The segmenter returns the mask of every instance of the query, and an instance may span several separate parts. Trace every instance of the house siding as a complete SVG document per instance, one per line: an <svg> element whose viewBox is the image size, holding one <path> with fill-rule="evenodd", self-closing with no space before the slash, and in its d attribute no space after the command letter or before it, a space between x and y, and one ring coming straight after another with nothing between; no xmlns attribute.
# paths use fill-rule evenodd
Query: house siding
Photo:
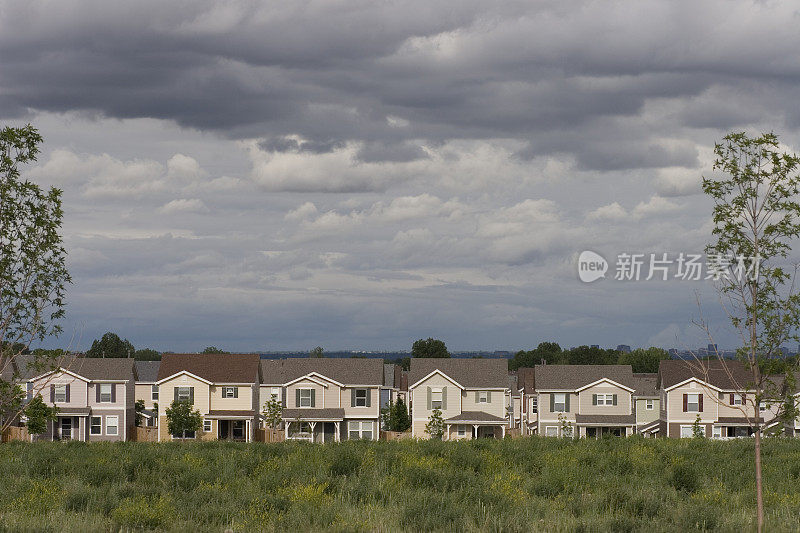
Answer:
<svg viewBox="0 0 800 533"><path fill-rule="evenodd" d="M600 383L583 390L578 394L578 402L576 406L576 412L580 414L591 415L627 415L632 414L632 401L631 392L612 384L606 383ZM593 394L617 394L617 405L608 406L604 405L593 405ZM548 400L548 410L549 408L549 398Z"/></svg>

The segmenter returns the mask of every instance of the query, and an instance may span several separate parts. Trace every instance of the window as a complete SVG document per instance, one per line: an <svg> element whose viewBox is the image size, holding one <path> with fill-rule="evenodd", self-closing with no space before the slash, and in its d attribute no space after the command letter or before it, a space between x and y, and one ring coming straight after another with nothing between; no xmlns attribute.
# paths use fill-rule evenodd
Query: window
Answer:
<svg viewBox="0 0 800 533"><path fill-rule="evenodd" d="M538 411L538 402L537 397L533 396L531 400L531 412L533 413L537 413Z"/></svg>
<svg viewBox="0 0 800 533"><path fill-rule="evenodd" d="M654 400L650 399L648 400L646 400L646 410L653 410L654 408Z"/></svg>
<svg viewBox="0 0 800 533"><path fill-rule="evenodd" d="M192 387L176 387L175 389L176 401L190 401L192 398Z"/></svg>
<svg viewBox="0 0 800 533"><path fill-rule="evenodd" d="M67 385L54 385L54 402L62 402L62 403L67 401Z"/></svg>
<svg viewBox="0 0 800 533"><path fill-rule="evenodd" d="M372 428L373 424L372 421L350 421L348 424L348 436L350 440L362 439L371 440L372 438Z"/></svg>
<svg viewBox="0 0 800 533"><path fill-rule="evenodd" d="M156 402L159 398L159 392L158 385L152 385L151 390L151 400Z"/></svg>
<svg viewBox="0 0 800 533"><path fill-rule="evenodd" d="M553 412L566 412L566 393L554 393L553 396Z"/></svg>
<svg viewBox="0 0 800 533"><path fill-rule="evenodd" d="M207 433L212 431L212 420L208 419L204 419L203 424L203 431Z"/></svg>
<svg viewBox="0 0 800 533"><path fill-rule="evenodd" d="M281 396L280 392L280 388L273 387L271 390L271 395L272 399L279 401L280 401L280 396Z"/></svg>
<svg viewBox="0 0 800 533"><path fill-rule="evenodd" d="M442 409L443 402L442 399L443 395L442 390L431 390L431 409Z"/></svg>
<svg viewBox="0 0 800 533"><path fill-rule="evenodd" d="M466 435L466 426L462 425L458 425L457 428L457 433L458 437L465 437Z"/></svg>
<svg viewBox="0 0 800 533"><path fill-rule="evenodd" d="M596 405L601 406L609 406L614 405L614 396L616 395L610 394L596 394Z"/></svg>
<svg viewBox="0 0 800 533"><path fill-rule="evenodd" d="M223 387L222 390L222 397L225 398L238 398L238 388L236 387Z"/></svg>
<svg viewBox="0 0 800 533"><path fill-rule="evenodd" d="M552 437L557 437L558 435L558 426L546 426L545 429L545 436Z"/></svg>
<svg viewBox="0 0 800 533"><path fill-rule="evenodd" d="M172 438L176 439L183 438L188 439L192 439L196 438L196 434L195 431L187 431L182 435L179 433L174 433L172 434Z"/></svg>
<svg viewBox="0 0 800 533"><path fill-rule="evenodd" d="M734 405L743 405L744 403L744 399L742 395L738 394L731 394L732 400L731 404Z"/></svg>
<svg viewBox="0 0 800 533"><path fill-rule="evenodd" d="M355 389L355 407L367 407L367 399L368 389Z"/></svg>
<svg viewBox="0 0 800 533"><path fill-rule="evenodd" d="M694 432L693 425L681 425L680 428L680 438L691 438L694 436ZM705 437L705 425L701 424L699 427L701 435Z"/></svg>
<svg viewBox="0 0 800 533"><path fill-rule="evenodd" d="M103 383L99 385L100 387L100 403L110 403L112 400L112 384Z"/></svg>
<svg viewBox="0 0 800 533"><path fill-rule="evenodd" d="M299 396L300 402L299 407L312 407L312 389L299 389Z"/></svg>
<svg viewBox="0 0 800 533"><path fill-rule="evenodd" d="M764 401L760 401L762 402L759 402L759 411L762 412L767 411L771 406L770 404Z"/></svg>
<svg viewBox="0 0 800 533"><path fill-rule="evenodd" d="M712 430L712 434L713 438L721 438L722 436L722 427L718 426L714 426Z"/></svg>
<svg viewBox="0 0 800 533"><path fill-rule="evenodd" d="M102 421L100 416L92 416L90 420L90 435L102 435Z"/></svg>
<svg viewBox="0 0 800 533"><path fill-rule="evenodd" d="M245 421L241 420L236 420L232 422L232 428L233 438L240 439L244 438L245 430Z"/></svg>
<svg viewBox="0 0 800 533"><path fill-rule="evenodd" d="M488 403L488 391L480 391L478 394L478 403Z"/></svg>
<svg viewBox="0 0 800 533"><path fill-rule="evenodd" d="M118 435L118 416L106 415L106 435Z"/></svg>
<svg viewBox="0 0 800 533"><path fill-rule="evenodd" d="M700 412L700 394L695 393L693 394L686 394L686 412Z"/></svg>

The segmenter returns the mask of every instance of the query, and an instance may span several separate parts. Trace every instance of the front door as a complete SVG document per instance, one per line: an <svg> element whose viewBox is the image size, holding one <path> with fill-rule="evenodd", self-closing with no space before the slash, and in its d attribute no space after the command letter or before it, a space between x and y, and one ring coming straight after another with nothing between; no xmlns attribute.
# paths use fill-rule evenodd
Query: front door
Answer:
<svg viewBox="0 0 800 533"><path fill-rule="evenodd" d="M60 431L60 440L72 440L72 419L69 417L59 419L61 420Z"/></svg>
<svg viewBox="0 0 800 533"><path fill-rule="evenodd" d="M323 428L323 442L335 442L335 424L332 422L325 422Z"/></svg>
<svg viewBox="0 0 800 533"><path fill-rule="evenodd" d="M218 420L218 440L224 440L230 437L230 420Z"/></svg>
<svg viewBox="0 0 800 533"><path fill-rule="evenodd" d="M587 427L586 430L586 437L589 438L596 438L597 436L597 428L593 427Z"/></svg>

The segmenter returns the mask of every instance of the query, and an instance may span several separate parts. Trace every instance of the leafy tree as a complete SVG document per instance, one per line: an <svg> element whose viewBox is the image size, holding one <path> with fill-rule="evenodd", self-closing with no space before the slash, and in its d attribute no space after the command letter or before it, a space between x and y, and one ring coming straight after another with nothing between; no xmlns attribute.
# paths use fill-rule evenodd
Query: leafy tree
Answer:
<svg viewBox="0 0 800 533"><path fill-rule="evenodd" d="M786 389L793 391L795 384L794 371L778 363L785 358L780 346L788 340L798 341L797 329L800 324L800 298L795 289L795 270L788 270L776 263L786 260L791 250L790 243L800 235L800 204L798 198L800 191L800 158L794 154L780 152L778 137L772 133L750 138L746 133L729 133L713 149L716 157L713 167L717 175L703 179L703 190L714 202L712 220L714 241L705 248L709 262L720 266L717 285L730 321L740 335L742 346L737 352L737 359L745 364L752 379L750 383L736 384L743 390L754 391L745 396L752 409L741 409L754 431L754 448L757 524L759 532L763 530L764 512L762 477L761 438L765 421L758 416L760 401L785 397ZM793 421L798 414L793 402L780 402L779 418L786 422ZM713 342L709 326L701 319L698 324ZM786 372L784 380L775 379L778 368ZM724 366L728 364L719 354L715 354Z"/></svg>
<svg viewBox="0 0 800 533"><path fill-rule="evenodd" d="M619 358L617 363L624 365L631 365L634 373L654 373L658 372L659 365L659 361L671 358L668 352L663 349L655 347L651 347L646 349L639 348L627 353L620 353Z"/></svg>
<svg viewBox="0 0 800 533"><path fill-rule="evenodd" d="M318 346L316 347L310 351L309 356L311 358L320 358L324 357L324 351L322 347Z"/></svg>
<svg viewBox="0 0 800 533"><path fill-rule="evenodd" d="M141 361L156 361L161 359L161 353L157 351L152 349L147 348L145 349L139 349L134 352L134 359Z"/></svg>
<svg viewBox="0 0 800 533"><path fill-rule="evenodd" d="M431 439L442 440L445 430L445 426L441 411L440 409L434 409L431 414L425 428L426 432L429 434Z"/></svg>
<svg viewBox="0 0 800 533"><path fill-rule="evenodd" d="M204 348L204 350L200 353L205 354L230 354L230 352L224 351L214 346L211 346Z"/></svg>
<svg viewBox="0 0 800 533"><path fill-rule="evenodd" d="M34 435L39 435L43 433L47 430L47 421L56 420L58 411L57 407L52 407L46 404L42 399L41 395L37 395L27 403L23 412L27 419L26 424L29 434Z"/></svg>
<svg viewBox="0 0 800 533"><path fill-rule="evenodd" d="M703 428L701 424L701 419L699 413L692 425L692 434L693 438L704 438L705 434Z"/></svg>
<svg viewBox="0 0 800 533"><path fill-rule="evenodd" d="M135 426L141 426L142 422L142 413L145 409L145 401L140 399L135 401Z"/></svg>
<svg viewBox="0 0 800 533"><path fill-rule="evenodd" d="M600 365L615 364L619 358L619 351L611 349L605 349L583 345L569 350L564 353L564 359L566 364L579 365Z"/></svg>
<svg viewBox="0 0 800 533"><path fill-rule="evenodd" d="M515 354L513 358L509 360L509 370L514 370L525 367L533 367L544 362L547 364L557 364L562 362L563 353L559 344L552 342L542 342L533 350L527 351L521 350Z"/></svg>
<svg viewBox="0 0 800 533"><path fill-rule="evenodd" d="M408 430L411 426L411 422L406 405L402 399L398 398L396 401L383 409L381 415L384 428L388 431L403 432Z"/></svg>
<svg viewBox="0 0 800 533"><path fill-rule="evenodd" d="M33 342L62 332L58 322L64 316L66 287L71 281L66 265L66 254L60 233L63 215L61 199L62 191L55 188L45 190L21 177L19 166L36 161L42 139L36 129L28 125L21 128L6 127L0 130L0 376L0 414L5 414L0 431L8 427L16 416L8 416L12 408L21 409L20 398L14 385L20 377L14 361ZM46 363L44 356L36 358L39 362Z"/></svg>
<svg viewBox="0 0 800 533"><path fill-rule="evenodd" d="M136 351L131 343L127 339L123 340L119 336L112 332L107 332L98 340L94 340L91 347L86 353L86 357L99 358L122 358L133 357Z"/></svg>
<svg viewBox="0 0 800 533"><path fill-rule="evenodd" d="M561 430L561 436L565 438L573 438L574 434L574 430L572 422L565 417L561 412L558 416L559 423Z"/></svg>
<svg viewBox="0 0 800 533"><path fill-rule="evenodd" d="M267 425L273 429L278 429L282 421L282 405L280 400L274 396L270 396L270 398L264 405L262 411Z"/></svg>
<svg viewBox="0 0 800 533"><path fill-rule="evenodd" d="M414 342L412 346L412 357L419 358L450 358L450 354L448 351L444 342L438 339L429 338L426 340L424 339L420 339Z"/></svg>
<svg viewBox="0 0 800 533"><path fill-rule="evenodd" d="M181 439L186 438L187 433L192 433L198 431L202 426L202 417L198 410L193 409L193 405L190 401L184 400L182 401L173 401L170 407L166 409L166 415L169 433L173 435L181 435Z"/></svg>

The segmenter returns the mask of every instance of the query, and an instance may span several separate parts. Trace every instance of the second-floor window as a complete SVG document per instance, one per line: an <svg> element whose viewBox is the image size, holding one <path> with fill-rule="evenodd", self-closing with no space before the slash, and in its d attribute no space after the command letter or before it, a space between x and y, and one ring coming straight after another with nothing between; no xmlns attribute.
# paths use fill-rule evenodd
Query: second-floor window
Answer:
<svg viewBox="0 0 800 533"><path fill-rule="evenodd" d="M766 402L762 401L760 402L759 403L759 411L762 412L766 411L772 406Z"/></svg>
<svg viewBox="0 0 800 533"><path fill-rule="evenodd" d="M688 394L684 394L684 412L702 412L702 394L696 393L690 393Z"/></svg>
<svg viewBox="0 0 800 533"><path fill-rule="evenodd" d="M152 401L157 401L159 398L159 392L158 385L152 385L151 390L151 397Z"/></svg>
<svg viewBox="0 0 800 533"><path fill-rule="evenodd" d="M299 402L298 407L314 407L314 393L313 389L298 389L298 394Z"/></svg>
<svg viewBox="0 0 800 533"><path fill-rule="evenodd" d="M553 407L552 412L567 412L567 393L552 393Z"/></svg>
<svg viewBox="0 0 800 533"><path fill-rule="evenodd" d="M533 413L537 413L538 411L538 401L536 397L534 395L531 400L531 412Z"/></svg>
<svg viewBox="0 0 800 533"><path fill-rule="evenodd" d="M442 399L443 394L441 390L431 390L431 409L442 409L443 402Z"/></svg>
<svg viewBox="0 0 800 533"><path fill-rule="evenodd" d="M280 388L273 387L271 390L271 396L273 400L280 401L281 397Z"/></svg>
<svg viewBox="0 0 800 533"><path fill-rule="evenodd" d="M222 390L222 397L225 398L238 398L238 389L237 387L233 387L227 386L229 387L223 387Z"/></svg>
<svg viewBox="0 0 800 533"><path fill-rule="evenodd" d="M193 387L175 387L175 401L193 401Z"/></svg>
<svg viewBox="0 0 800 533"><path fill-rule="evenodd" d="M100 384L100 403L110 403L112 400L112 384Z"/></svg>
<svg viewBox="0 0 800 533"><path fill-rule="evenodd" d="M654 400L650 399L652 400L646 400L646 410L653 410L654 408Z"/></svg>
<svg viewBox="0 0 800 533"><path fill-rule="evenodd" d="M594 404L600 406L611 406L617 403L615 394L595 394L594 397Z"/></svg>
<svg viewBox="0 0 800 533"><path fill-rule="evenodd" d="M478 403L488 403L489 401L489 395L488 391L479 391L478 394Z"/></svg>
<svg viewBox="0 0 800 533"><path fill-rule="evenodd" d="M354 392L353 402L355 407L366 407L367 405L368 389L355 389Z"/></svg>
<svg viewBox="0 0 800 533"><path fill-rule="evenodd" d="M59 402L63 403L67 401L67 385L54 385L54 402Z"/></svg>

